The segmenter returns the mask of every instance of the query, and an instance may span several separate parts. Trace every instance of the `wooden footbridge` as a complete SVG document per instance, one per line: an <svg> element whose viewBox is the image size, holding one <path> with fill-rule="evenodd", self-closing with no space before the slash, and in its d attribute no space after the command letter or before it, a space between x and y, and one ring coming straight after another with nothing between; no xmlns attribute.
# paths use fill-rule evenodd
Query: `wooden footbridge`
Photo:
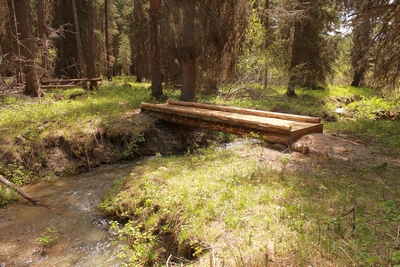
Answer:
<svg viewBox="0 0 400 267"><path fill-rule="evenodd" d="M159 119L175 123L203 128L205 129L241 135L254 133L260 138L269 142L290 145L299 138L304 135L312 133L323 133L323 125L319 119L321 118L255 110L216 105L187 102L169 100L166 104L159 104L141 103L141 112L150 114Z"/></svg>

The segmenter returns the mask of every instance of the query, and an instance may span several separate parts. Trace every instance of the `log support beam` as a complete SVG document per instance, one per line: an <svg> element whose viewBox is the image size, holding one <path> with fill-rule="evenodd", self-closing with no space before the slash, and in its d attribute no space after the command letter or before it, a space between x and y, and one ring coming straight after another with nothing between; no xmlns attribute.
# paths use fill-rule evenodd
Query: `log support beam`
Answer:
<svg viewBox="0 0 400 267"><path fill-rule="evenodd" d="M290 114L277 113L264 111L214 105L189 102L175 101L170 101L166 104L158 104L142 103L141 107L141 111L149 114L161 120L186 125L203 128L204 129L229 133L240 135L244 135L253 133L261 139L273 143L279 143L291 146L294 141L306 134L323 132L323 125L317 117L302 116Z"/></svg>

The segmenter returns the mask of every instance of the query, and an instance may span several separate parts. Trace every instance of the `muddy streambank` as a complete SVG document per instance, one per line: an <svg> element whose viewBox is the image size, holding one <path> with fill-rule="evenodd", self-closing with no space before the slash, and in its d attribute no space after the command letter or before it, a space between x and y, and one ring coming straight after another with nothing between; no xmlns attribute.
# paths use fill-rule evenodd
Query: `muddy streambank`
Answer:
<svg viewBox="0 0 400 267"><path fill-rule="evenodd" d="M205 146L212 138L212 133L153 120L143 132L135 135L129 134L112 135L100 130L89 138L67 139L63 137L45 139L42 145L31 148L29 155L21 153L18 158L13 154L2 153L2 162L18 162L38 175L48 177L29 185L24 186L24 190L42 203L48 204L62 212L62 215L41 206L35 206L21 198L0 210L0 266L120 266L120 262L116 257L114 251L118 246L112 244L114 237L108 228L108 219L97 213L97 206L103 199L116 179L129 174L137 160L158 153L164 155L179 154L200 146ZM17 138L16 151L19 149Z"/></svg>
<svg viewBox="0 0 400 267"><path fill-rule="evenodd" d="M164 155L178 154L190 150L194 147L205 146L210 138L211 133L192 128L155 120L149 116L136 112L129 118L123 118L108 127L90 127L90 122L82 126L83 130L76 134L70 129L60 132L49 134L44 137L38 136L34 139L21 135L14 138L13 143L1 144L0 149L0 163L4 169L0 170L6 178L5 172L12 173L14 167L23 166L25 170L35 177L60 176L88 171L98 166L115 163L124 160L133 160L141 157L154 155L158 153Z"/></svg>
<svg viewBox="0 0 400 267"><path fill-rule="evenodd" d="M61 212L60 214L41 206L35 206L24 200L12 203L0 211L0 265L5 267L44 266L122 266L113 251L119 247L113 244L114 237L108 229L108 220L100 215L97 211L97 206L110 189L112 184L117 178L129 174L133 168L134 162L127 162L99 167L91 171L77 175L65 176L57 179L45 180L25 188L27 192L36 197L40 202L47 203Z"/></svg>

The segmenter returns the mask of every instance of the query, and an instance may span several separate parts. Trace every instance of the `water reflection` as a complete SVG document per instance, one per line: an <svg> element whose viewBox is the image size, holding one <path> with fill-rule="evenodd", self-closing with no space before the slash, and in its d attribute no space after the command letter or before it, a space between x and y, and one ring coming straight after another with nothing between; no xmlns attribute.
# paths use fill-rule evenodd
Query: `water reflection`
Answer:
<svg viewBox="0 0 400 267"><path fill-rule="evenodd" d="M95 212L97 206L111 187L114 180L130 173L135 163L127 163L100 167L90 172L49 181L44 181L28 187L26 191L40 201L48 204L63 212L63 214L58 214L46 208L33 206L24 200L15 203L0 211L0 266L58 266L121 266L114 254L115 246L111 245L113 237L104 227L104 222L99 223L99 219ZM57 231L58 237L54 243L48 248L44 248L42 243L37 240L50 226Z"/></svg>

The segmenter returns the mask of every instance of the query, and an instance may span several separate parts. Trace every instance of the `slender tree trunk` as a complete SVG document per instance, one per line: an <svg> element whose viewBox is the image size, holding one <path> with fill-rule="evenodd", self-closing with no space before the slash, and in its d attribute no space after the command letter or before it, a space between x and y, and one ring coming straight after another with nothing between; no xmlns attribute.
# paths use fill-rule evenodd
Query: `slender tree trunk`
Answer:
<svg viewBox="0 0 400 267"><path fill-rule="evenodd" d="M301 27L302 27L301 22L297 19L296 18L294 29L293 41L292 46L291 57L291 61L289 73L289 84L286 93L287 96L292 97L296 97L295 89L297 85L298 81L298 73L296 73L296 67L301 63L299 57L300 49L301 49L300 45L300 41Z"/></svg>
<svg viewBox="0 0 400 267"><path fill-rule="evenodd" d="M368 69L368 61L366 55L370 47L371 41L371 30L372 26L369 18L363 18L362 16L366 16L365 14L365 10L361 9L358 16L361 16L360 21L354 28L352 38L353 38L352 61L352 67L354 72L352 81L351 86L359 87L363 81L365 74Z"/></svg>
<svg viewBox="0 0 400 267"><path fill-rule="evenodd" d="M135 68L135 73L138 82L142 82L146 78L150 78L151 75L149 66L151 65L149 62L149 56L151 52L149 52L148 44L148 40L150 39L148 28L149 22L145 14L145 10L143 0L134 0L134 26L132 30L131 38L132 52L132 62Z"/></svg>
<svg viewBox="0 0 400 267"><path fill-rule="evenodd" d="M96 78L95 57L94 29L94 0L88 0L87 5L88 28L88 54L87 58L88 74L88 78ZM94 90L98 88L97 83L97 81L92 81L91 79L89 89Z"/></svg>
<svg viewBox="0 0 400 267"><path fill-rule="evenodd" d="M12 0L7 0L8 10L9 8L10 21L10 25L11 31L9 32L10 36L10 40L12 41L12 49L15 60L14 58L15 77L16 76L17 83L21 84L23 83L22 74L21 52L20 50L18 33L17 26L17 21L15 12L14 1Z"/></svg>
<svg viewBox="0 0 400 267"><path fill-rule="evenodd" d="M80 73L79 74L79 78L86 78L86 68L84 63L83 54L82 44L80 32L78 17L77 11L76 2L75 0L71 0L72 6L74 23L75 33L76 38L75 38L77 50L78 59L79 63L79 69ZM86 83L84 83L83 86L86 90Z"/></svg>
<svg viewBox="0 0 400 267"><path fill-rule="evenodd" d="M17 29L20 35L20 49L23 62L24 61L23 65L22 70L25 75L25 83L24 94L34 97L38 97L40 88L37 77L35 62L35 38L33 34L30 16L30 0L19 0L14 2L15 12L18 24L18 28Z"/></svg>
<svg viewBox="0 0 400 267"><path fill-rule="evenodd" d="M44 78L49 78L50 76L49 69L49 65L48 44L46 21L45 22L46 16L46 1L44 0L38 0L37 9L38 24L38 28L39 36L41 44L41 61L42 73L41 77Z"/></svg>
<svg viewBox="0 0 400 267"><path fill-rule="evenodd" d="M159 17L159 0L150 0L150 27L152 51L152 58L151 62L152 74L151 80L152 78L152 94L155 98L159 99L163 95L162 84L163 80L163 76L161 62L160 44L159 37L160 32Z"/></svg>
<svg viewBox="0 0 400 267"><path fill-rule="evenodd" d="M16 191L23 197L33 204L33 205L37 205L39 202L27 193L2 176L0 174L0 183L1 183L12 189Z"/></svg>
<svg viewBox="0 0 400 267"><path fill-rule="evenodd" d="M196 92L196 55L195 32L195 20L196 0L182 0L183 8L183 14L182 41L182 85L180 97L180 100L185 101L194 101Z"/></svg>
<svg viewBox="0 0 400 267"><path fill-rule="evenodd" d="M110 53L109 34L109 19L108 4L108 0L105 0L104 2L105 16L105 40L106 58L106 73L108 81L111 81L112 79L111 71L110 66Z"/></svg>
<svg viewBox="0 0 400 267"><path fill-rule="evenodd" d="M267 53L270 43L271 34L270 33L270 23L269 16L268 14L264 14L264 22L265 34L265 38L263 46L264 62L264 67L262 79L263 88L267 90L268 84L268 77L269 75L267 62L268 58L267 57ZM267 12L270 8L270 0L265 0L265 9Z"/></svg>

